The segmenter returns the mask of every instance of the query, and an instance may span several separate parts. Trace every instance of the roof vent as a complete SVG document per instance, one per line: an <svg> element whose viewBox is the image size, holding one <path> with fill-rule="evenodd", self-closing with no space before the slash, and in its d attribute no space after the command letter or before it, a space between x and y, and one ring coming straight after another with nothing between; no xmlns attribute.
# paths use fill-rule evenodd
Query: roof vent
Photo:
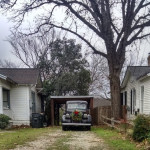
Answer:
<svg viewBox="0 0 150 150"><path fill-rule="evenodd" d="M148 65L149 67L150 65L150 53L148 53L148 59L147 57Z"/></svg>

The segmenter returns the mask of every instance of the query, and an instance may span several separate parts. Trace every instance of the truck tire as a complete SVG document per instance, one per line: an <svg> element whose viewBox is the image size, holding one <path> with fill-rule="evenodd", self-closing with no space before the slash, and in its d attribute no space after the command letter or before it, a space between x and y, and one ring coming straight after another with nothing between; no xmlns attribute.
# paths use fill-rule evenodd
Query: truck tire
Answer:
<svg viewBox="0 0 150 150"><path fill-rule="evenodd" d="M64 131L68 131L67 130L66 126L62 126L62 130Z"/></svg>
<svg viewBox="0 0 150 150"><path fill-rule="evenodd" d="M91 126L88 126L86 127L88 131L91 131Z"/></svg>

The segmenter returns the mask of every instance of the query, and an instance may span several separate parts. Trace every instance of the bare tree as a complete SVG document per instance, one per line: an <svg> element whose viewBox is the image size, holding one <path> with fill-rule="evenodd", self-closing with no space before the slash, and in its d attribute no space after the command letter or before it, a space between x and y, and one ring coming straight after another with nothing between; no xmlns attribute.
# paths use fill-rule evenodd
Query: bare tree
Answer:
<svg viewBox="0 0 150 150"><path fill-rule="evenodd" d="M107 62L107 60L103 57L99 55L92 55L91 59L92 59L90 63L91 80L90 90L89 88L91 94L97 95L107 99L110 98L110 97L109 88L110 90L108 77L109 75L109 70Z"/></svg>
<svg viewBox="0 0 150 150"><path fill-rule="evenodd" d="M147 29L150 25L150 15L149 11L150 7L150 3L149 0L85 0L29 0L22 3L18 0L2 0L1 7L6 10L12 10L14 13L12 19L17 23L15 27L18 28L23 22L29 13L34 11L37 12L37 9L46 11L36 16L36 22L37 28L29 34L33 34L39 32L43 27L48 31L52 28L56 28L64 30L69 32L75 35L81 39L92 49L95 54L99 54L107 59L109 68L109 74L111 94L112 106L112 116L116 118L120 118L120 75L125 59L125 54L128 46L132 44L138 40L144 39L150 35L150 31ZM65 18L64 22L59 16L59 20L55 20L54 12L59 10L56 8L63 8L63 11L60 13L64 13ZM102 50L101 43L105 46ZM80 30L84 28L85 26L86 30ZM60 20L62 22L57 22ZM97 43L94 42L97 41Z"/></svg>
<svg viewBox="0 0 150 150"><path fill-rule="evenodd" d="M45 80L52 70L50 61L51 59L51 49L52 49L51 45L56 38L54 29L52 32L46 33L44 34L42 30L41 32L39 33L44 35L42 36L36 35L26 36L17 32L12 32L12 35L8 38L8 42L10 43L13 48L12 51L13 55L17 57L22 63L25 66L29 68L39 68L40 70L41 76L43 80ZM39 66L42 62L47 63L49 63L46 65L49 65L49 69Z"/></svg>
<svg viewBox="0 0 150 150"><path fill-rule="evenodd" d="M15 63L8 60L0 60L0 67L3 68L18 68L22 65L19 64L15 64Z"/></svg>
<svg viewBox="0 0 150 150"><path fill-rule="evenodd" d="M22 61L23 64L27 67L32 68L36 68L40 60L38 59L44 55L45 57L49 57L50 51L50 43L52 43L54 39L55 41L56 36L53 35L55 34L54 30L50 33L45 34L41 30L40 34L44 34L43 36L37 36L39 35L33 36L35 35L27 36L23 35L18 32L10 32L12 33L10 37L8 38L8 42L10 43L13 48L12 52L18 59Z"/></svg>

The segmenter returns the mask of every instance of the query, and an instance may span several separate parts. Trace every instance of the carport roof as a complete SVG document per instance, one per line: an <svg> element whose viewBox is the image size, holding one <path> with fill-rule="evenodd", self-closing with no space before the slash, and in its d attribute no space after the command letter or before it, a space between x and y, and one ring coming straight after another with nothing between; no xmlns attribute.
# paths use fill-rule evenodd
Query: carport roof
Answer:
<svg viewBox="0 0 150 150"><path fill-rule="evenodd" d="M85 99L89 99L94 97L92 96L51 96L51 99L78 99L76 98Z"/></svg>
<svg viewBox="0 0 150 150"><path fill-rule="evenodd" d="M80 100L83 100L89 102L90 102L91 99L93 99L93 96L51 96L51 100L54 100L56 103L61 104L65 104L69 99L69 101L78 100L76 101Z"/></svg>

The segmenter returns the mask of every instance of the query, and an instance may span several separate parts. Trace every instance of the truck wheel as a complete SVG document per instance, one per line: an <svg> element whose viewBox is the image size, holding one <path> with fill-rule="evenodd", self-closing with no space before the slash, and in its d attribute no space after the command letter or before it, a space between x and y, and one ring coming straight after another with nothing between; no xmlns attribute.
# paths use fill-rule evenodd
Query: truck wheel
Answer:
<svg viewBox="0 0 150 150"><path fill-rule="evenodd" d="M68 131L67 130L66 126L62 126L62 130L64 131Z"/></svg>
<svg viewBox="0 0 150 150"><path fill-rule="evenodd" d="M88 126L87 129L89 131L91 131L91 126Z"/></svg>

